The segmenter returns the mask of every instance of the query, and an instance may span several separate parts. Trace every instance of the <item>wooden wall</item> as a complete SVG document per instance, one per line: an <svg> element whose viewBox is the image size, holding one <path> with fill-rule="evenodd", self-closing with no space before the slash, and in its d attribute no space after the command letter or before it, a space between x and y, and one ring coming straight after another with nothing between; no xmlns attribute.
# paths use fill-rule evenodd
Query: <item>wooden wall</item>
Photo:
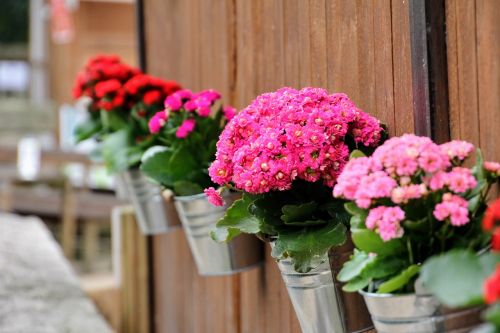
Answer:
<svg viewBox="0 0 500 333"><path fill-rule="evenodd" d="M465 139L480 146L488 159L500 161L500 33L500 1L494 0L470 0L466 1L458 0L447 0L446 5L448 74L450 102L450 116L451 134L453 138Z"/></svg>
<svg viewBox="0 0 500 333"><path fill-rule="evenodd" d="M327 0L144 0L145 33L147 70L152 74L181 82L184 86L194 90L213 88L222 91L224 101L240 108L245 106L258 94L285 86L297 87L316 86L327 88L331 92L345 92L362 108L378 117L390 127L392 135L413 131L412 96L408 1L402 0L353 1ZM153 238L155 317L155 331L168 333L301 332L277 268L268 251L264 267L235 276L202 278L198 276L183 233L179 231Z"/></svg>
<svg viewBox="0 0 500 333"><path fill-rule="evenodd" d="M58 104L65 103L72 103L71 88L77 73L90 57L100 53L120 55L125 61L132 65L137 65L135 7L131 0L102 0L98 1L80 0L78 9L72 15L74 20L75 34L74 40L67 44L50 44L50 61L49 65L50 73L50 90L52 99Z"/></svg>

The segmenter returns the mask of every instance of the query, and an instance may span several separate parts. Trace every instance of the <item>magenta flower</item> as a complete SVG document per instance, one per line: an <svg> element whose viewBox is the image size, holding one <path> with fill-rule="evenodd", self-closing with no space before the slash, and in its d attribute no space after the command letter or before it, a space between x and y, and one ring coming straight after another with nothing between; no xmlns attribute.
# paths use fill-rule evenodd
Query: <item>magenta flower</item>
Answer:
<svg viewBox="0 0 500 333"><path fill-rule="evenodd" d="M468 211L468 201L456 195L452 195L451 193L446 193L443 197L442 202L436 205L433 214L436 219L440 221L445 221L446 219L450 219L450 223L454 226L461 226L466 224L469 222Z"/></svg>
<svg viewBox="0 0 500 333"><path fill-rule="evenodd" d="M159 111L150 119L148 125L149 125L149 129L152 134L157 134L165 124L167 120L167 115L165 111Z"/></svg>
<svg viewBox="0 0 500 333"><path fill-rule="evenodd" d="M208 200L212 205L217 206L223 206L225 203L220 193L213 187L210 187L206 189L205 188L204 192Z"/></svg>
<svg viewBox="0 0 500 333"><path fill-rule="evenodd" d="M236 109L234 107L228 106L224 106L222 110L224 115L227 120L229 120L233 119L236 114Z"/></svg>
<svg viewBox="0 0 500 333"><path fill-rule="evenodd" d="M178 95L174 93L174 94L167 97L164 102L165 108L174 111L179 110L182 106L182 101L181 99Z"/></svg>
<svg viewBox="0 0 500 333"><path fill-rule="evenodd" d="M186 137L194 130L196 123L195 119L187 119L183 121L183 122L179 127L176 132L176 137L179 138L184 138Z"/></svg>
<svg viewBox="0 0 500 333"><path fill-rule="evenodd" d="M233 116L234 109L226 109L227 117L232 118L221 135L217 144L216 159L208 170L213 181L221 185L231 181L238 188L250 193L263 193L274 190L282 191L290 189L295 179L302 179L311 182L321 181L332 188L349 158L349 148L343 141L349 134L359 145L374 146L378 144L383 130L377 119L370 116L362 111L344 94L329 94L326 90L318 88L305 88L301 90L282 88L275 92L260 95L252 103L239 113Z"/></svg>

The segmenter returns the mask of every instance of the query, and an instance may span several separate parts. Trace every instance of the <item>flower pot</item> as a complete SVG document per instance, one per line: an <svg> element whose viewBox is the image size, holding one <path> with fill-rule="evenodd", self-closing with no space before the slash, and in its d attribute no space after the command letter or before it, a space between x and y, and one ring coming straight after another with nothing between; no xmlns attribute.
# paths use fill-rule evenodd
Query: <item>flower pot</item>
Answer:
<svg viewBox="0 0 500 333"><path fill-rule="evenodd" d="M353 245L349 238L345 245L331 249L328 257L325 253L325 260L321 265L307 273L298 273L294 269L290 259L279 260L278 265L303 332L308 333L321 333L325 332L340 333L366 332L374 328L362 297L358 294L342 292L342 284L334 278L352 253ZM271 247L275 246L272 241Z"/></svg>
<svg viewBox="0 0 500 333"><path fill-rule="evenodd" d="M151 181L138 170L127 170L123 175L126 186L126 192L135 209L137 220L142 233L148 235L152 235L167 232L176 227L180 227L180 222L173 204L172 200L168 200L163 196L159 185Z"/></svg>
<svg viewBox="0 0 500 333"><path fill-rule="evenodd" d="M237 237L229 243L225 244L221 244L217 243L210 238L209 232L215 225L218 220L223 216L226 209L235 199L230 196L225 196L226 205L222 207L216 207L209 203L204 194L198 194L190 196L181 196L175 197L174 201L186 235L189 244L200 275L207 276L227 275L236 273L250 269L260 264L262 260L262 243L255 236L243 234Z"/></svg>
<svg viewBox="0 0 500 333"><path fill-rule="evenodd" d="M115 174L114 180L115 186L115 191L116 197L120 200L128 200L127 185L125 178L125 172L123 172L116 175Z"/></svg>
<svg viewBox="0 0 500 333"><path fill-rule="evenodd" d="M364 298L378 333L420 333L443 332L451 332L456 333L469 332L480 324L480 315L482 308L478 307L452 310L441 305L437 299L430 295L404 294L400 295L392 294L381 294L361 292Z"/></svg>
<svg viewBox="0 0 500 333"><path fill-rule="evenodd" d="M325 253L325 261L316 268L306 273L298 273L294 269L290 259L279 260L278 265L303 332L308 333L317 333L328 332L335 333L364 332L373 328L370 318L362 299L359 295L342 292L341 285L333 278L352 251L352 244L349 242L344 246L331 250L330 261Z"/></svg>

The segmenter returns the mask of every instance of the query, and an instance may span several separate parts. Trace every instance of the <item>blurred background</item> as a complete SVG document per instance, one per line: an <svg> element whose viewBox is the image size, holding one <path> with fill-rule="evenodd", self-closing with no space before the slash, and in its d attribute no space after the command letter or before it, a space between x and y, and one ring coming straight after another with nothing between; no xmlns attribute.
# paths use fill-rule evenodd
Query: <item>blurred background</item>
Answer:
<svg viewBox="0 0 500 333"><path fill-rule="evenodd" d="M87 156L95 147L94 143L88 141L75 146L72 133L76 123L86 115L85 110L74 104L71 91L76 74L90 56L101 53L116 54L129 64L136 65L135 8L133 0L1 0L0 16L0 211L15 213L19 216L32 215L40 217L60 244L66 257L78 275L84 290L97 304L102 313L116 330L120 329L119 281L116 265L116 252L114 272L111 235L111 212L113 207L121 203L114 195L114 181L105 171L99 161L91 161ZM0 233L7 226L0 221Z"/></svg>

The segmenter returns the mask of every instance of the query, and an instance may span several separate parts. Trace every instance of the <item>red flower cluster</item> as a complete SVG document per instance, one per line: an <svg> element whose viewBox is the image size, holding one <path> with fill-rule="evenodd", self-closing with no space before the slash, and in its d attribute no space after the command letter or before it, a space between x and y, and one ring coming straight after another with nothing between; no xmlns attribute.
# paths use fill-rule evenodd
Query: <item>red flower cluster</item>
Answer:
<svg viewBox="0 0 500 333"><path fill-rule="evenodd" d="M496 269L492 275L485 280L483 288L484 290L484 297L485 301L487 304L491 304L496 302L500 300L500 266L499 264L496 268Z"/></svg>
<svg viewBox="0 0 500 333"><path fill-rule="evenodd" d="M91 98L92 102L90 109L92 111L100 109L111 110L123 106L125 102L125 95L122 88L123 84L128 80L139 73L138 70L122 62L120 58L114 55L99 55L90 59L79 74L77 76L75 84L73 88L73 97L78 98L83 96L87 96Z"/></svg>
<svg viewBox="0 0 500 333"><path fill-rule="evenodd" d="M134 105L143 102L144 106L156 106L155 111L160 110L166 97L181 88L177 82L171 81L167 81L147 75L132 67L122 62L120 58L114 55L99 55L89 60L82 71L78 75L73 90L73 95L75 99L83 96L89 96L92 102L88 110L95 111L102 109L109 111L123 108L132 109ZM136 114L146 116L146 111L141 109Z"/></svg>
<svg viewBox="0 0 500 333"><path fill-rule="evenodd" d="M492 249L500 252L500 199L497 199L494 203L490 205L486 211L482 224L484 230L492 233Z"/></svg>
<svg viewBox="0 0 500 333"><path fill-rule="evenodd" d="M181 88L177 82L173 81L167 81L145 74L138 74L127 81L124 87L126 93L131 99L135 103L142 101L147 106L158 104L159 109L163 107L163 102L165 98Z"/></svg>

